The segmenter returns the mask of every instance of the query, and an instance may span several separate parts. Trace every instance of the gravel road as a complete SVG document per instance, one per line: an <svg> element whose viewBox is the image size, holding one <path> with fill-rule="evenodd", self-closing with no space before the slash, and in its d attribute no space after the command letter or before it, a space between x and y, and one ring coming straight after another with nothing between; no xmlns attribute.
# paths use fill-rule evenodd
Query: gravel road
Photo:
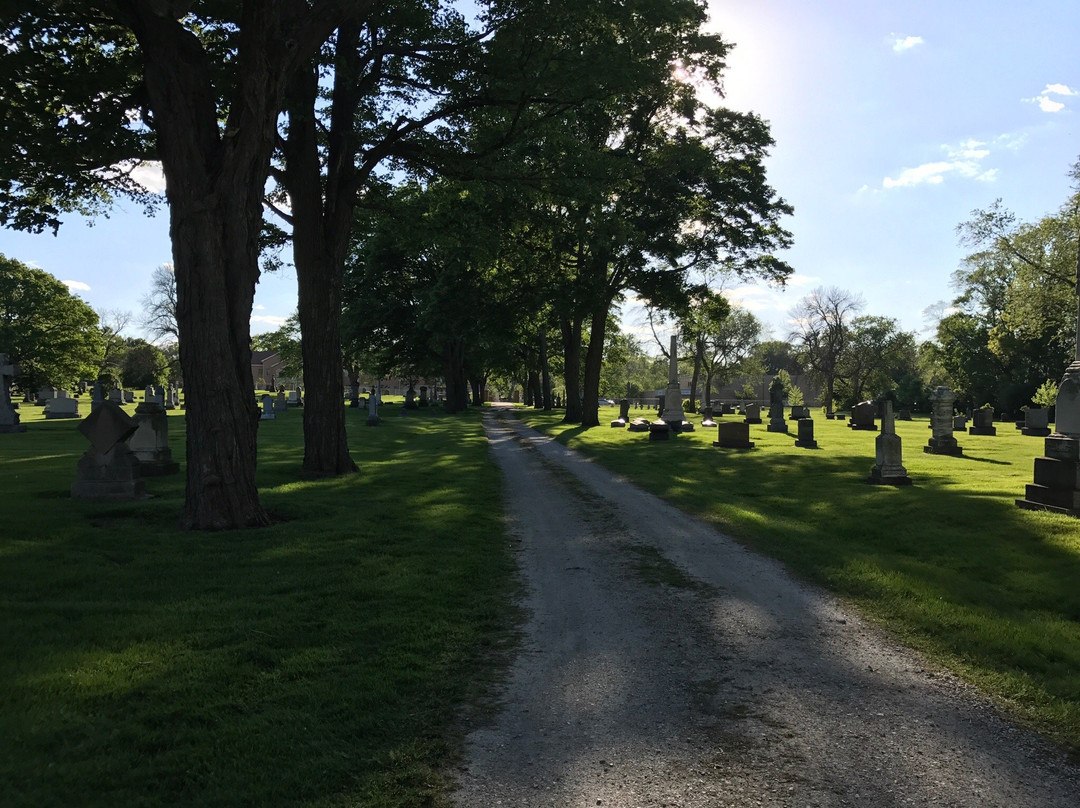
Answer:
<svg viewBox="0 0 1080 808"><path fill-rule="evenodd" d="M746 551L729 539L495 409L484 423L505 478L508 516L528 590L525 636L492 721L471 733L453 798L461 808L616 806L711 806L939 806L1032 808L1080 806L1080 770L1039 737L1014 727L971 690L889 639L833 598L792 578L779 564Z"/></svg>

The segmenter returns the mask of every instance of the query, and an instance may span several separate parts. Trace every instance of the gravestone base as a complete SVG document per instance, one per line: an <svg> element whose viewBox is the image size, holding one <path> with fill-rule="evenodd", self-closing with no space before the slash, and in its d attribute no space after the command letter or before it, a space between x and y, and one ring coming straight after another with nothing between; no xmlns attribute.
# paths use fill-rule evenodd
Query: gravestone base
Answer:
<svg viewBox="0 0 1080 808"><path fill-rule="evenodd" d="M848 424L848 428L857 431L879 431L879 427L875 424L860 424L852 422ZM843 420L842 416L839 420Z"/></svg>
<svg viewBox="0 0 1080 808"><path fill-rule="evenodd" d="M1029 436L1046 437L1052 434L1052 431L1047 427L1040 428L1023 426L1021 429L1021 433L1025 436Z"/></svg>
<svg viewBox="0 0 1080 808"><path fill-rule="evenodd" d="M903 475L897 474L891 474L875 466L871 468L871 473L867 480L868 483L878 485L906 486L912 484L912 480L906 475L906 471Z"/></svg>
<svg viewBox="0 0 1080 808"><path fill-rule="evenodd" d="M107 452L100 452L92 446L84 454L77 464L77 476L70 489L70 497L78 499L131 500L148 498L141 476L140 461L125 443L119 443Z"/></svg>
<svg viewBox="0 0 1080 808"><path fill-rule="evenodd" d="M649 441L669 440L673 430L668 422L661 420L653 421L649 426Z"/></svg>
<svg viewBox="0 0 1080 808"><path fill-rule="evenodd" d="M996 427L991 426L989 427L979 427L973 426L968 428L968 432L970 435L983 436L996 436L997 432Z"/></svg>
<svg viewBox="0 0 1080 808"><path fill-rule="evenodd" d="M627 427L627 431L632 432L648 432L650 429L650 422L641 418L636 418L629 423Z"/></svg>
<svg viewBox="0 0 1080 808"><path fill-rule="evenodd" d="M26 431L27 427L20 423L0 423L0 434L21 433Z"/></svg>
<svg viewBox="0 0 1080 808"><path fill-rule="evenodd" d="M937 438L930 438L927 446L923 447L925 453L941 455L956 456L963 456L963 449L952 436L948 436Z"/></svg>
<svg viewBox="0 0 1080 808"><path fill-rule="evenodd" d="M767 432L771 432L788 434L788 427L786 421L780 420L782 421L776 422L770 421L766 428Z"/></svg>
<svg viewBox="0 0 1080 808"><path fill-rule="evenodd" d="M1080 438L1067 435L1053 434L1045 439L1045 456L1036 458L1034 464L1034 483L1026 485L1026 498L1014 501L1021 509L1048 511L1080 518Z"/></svg>
<svg viewBox="0 0 1080 808"><path fill-rule="evenodd" d="M622 428L626 427L626 422L620 418L614 420L609 424L613 428Z"/></svg>
<svg viewBox="0 0 1080 808"><path fill-rule="evenodd" d="M756 418L746 417L743 422L749 425L759 425L763 422L760 417Z"/></svg>

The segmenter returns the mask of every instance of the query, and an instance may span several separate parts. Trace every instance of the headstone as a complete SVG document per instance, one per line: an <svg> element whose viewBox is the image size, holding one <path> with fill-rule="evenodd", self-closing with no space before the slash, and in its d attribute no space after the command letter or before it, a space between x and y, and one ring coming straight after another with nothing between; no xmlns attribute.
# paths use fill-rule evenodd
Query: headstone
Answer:
<svg viewBox="0 0 1080 808"><path fill-rule="evenodd" d="M619 405L620 409L618 418L612 421L609 425L613 428L622 428L626 426L629 421L629 400L624 398L620 400Z"/></svg>
<svg viewBox="0 0 1080 808"><path fill-rule="evenodd" d="M273 398L268 394L263 394L260 399L262 411L260 415L260 420L272 420L276 418L273 407Z"/></svg>
<svg viewBox="0 0 1080 808"><path fill-rule="evenodd" d="M668 425L670 431L678 432L693 431L694 427L685 417L685 413L682 406L682 392L678 380L677 336L673 335L670 338L669 369L669 382L665 390L663 402L663 409L660 419ZM650 439L666 440L669 436L665 433L663 437L653 437L653 431L650 429Z"/></svg>
<svg viewBox="0 0 1080 808"><path fill-rule="evenodd" d="M428 388L425 386L421 386L420 389L419 406L422 408L430 406L430 401L428 395Z"/></svg>
<svg viewBox="0 0 1080 808"><path fill-rule="evenodd" d="M784 414L784 406L783 402L784 386L778 376L773 379L769 391L770 396L769 421L767 428L767 432L774 432L787 433L788 429Z"/></svg>
<svg viewBox="0 0 1080 808"><path fill-rule="evenodd" d="M848 427L854 430L878 431L875 419L878 408L876 404L872 401L865 401L857 404L852 407L850 420Z"/></svg>
<svg viewBox="0 0 1080 808"><path fill-rule="evenodd" d="M814 423L812 419L808 418L804 418L797 421L797 425L798 431L795 446L802 448L819 448L814 436Z"/></svg>
<svg viewBox="0 0 1080 808"><path fill-rule="evenodd" d="M155 400L141 402L135 409L134 422L137 428L128 441L128 446L140 462L138 472L141 476L162 476L177 473L179 469L179 463L173 460L168 443L168 417L162 403Z"/></svg>
<svg viewBox="0 0 1080 808"><path fill-rule="evenodd" d="M790 408L790 413L787 420L799 421L798 420L810 418L809 408L801 405L792 405Z"/></svg>
<svg viewBox="0 0 1080 808"><path fill-rule="evenodd" d="M38 390L36 402L39 405L44 405L55 398L56 399L57 391L54 387L44 386Z"/></svg>
<svg viewBox="0 0 1080 808"><path fill-rule="evenodd" d="M1046 510L1080 518L1080 320L1078 320L1076 354L1059 385L1056 401L1055 431L1044 439L1044 456L1034 459L1034 483L1026 485L1026 498L1015 502L1017 506L1030 510Z"/></svg>
<svg viewBox="0 0 1080 808"><path fill-rule="evenodd" d="M70 489L71 498L123 500L139 499L146 497L145 484L139 474L140 461L125 442L138 428L138 424L113 401L103 403L79 424L78 429L90 442L90 446L78 462L75 480Z"/></svg>
<svg viewBox="0 0 1080 808"><path fill-rule="evenodd" d="M44 418L49 419L76 418L80 417L78 400L74 398L61 398L57 397L46 403L44 410Z"/></svg>
<svg viewBox="0 0 1080 808"><path fill-rule="evenodd" d="M649 441L669 440L672 433L679 431L673 428L670 423L662 419L657 419L649 424Z"/></svg>
<svg viewBox="0 0 1080 808"><path fill-rule="evenodd" d="M373 392L368 398L367 406L368 408L368 416L366 420L366 426L375 426L379 425L380 421L378 414L378 396Z"/></svg>
<svg viewBox="0 0 1080 808"><path fill-rule="evenodd" d="M974 410L972 421L972 425L968 430L969 435L992 436L996 435L996 427L994 427L994 410L990 407Z"/></svg>
<svg viewBox="0 0 1080 808"><path fill-rule="evenodd" d="M953 416L953 406L957 395L946 386L938 386L931 394L931 423L932 435L924 449L924 453L957 456L961 456L964 452L954 437L955 420Z"/></svg>
<svg viewBox="0 0 1080 808"><path fill-rule="evenodd" d="M125 400L124 392L122 388L115 388L110 390L108 396L108 401L118 404L123 404Z"/></svg>
<svg viewBox="0 0 1080 808"><path fill-rule="evenodd" d="M954 431L966 431L968 418L964 415L958 415L953 418L953 427Z"/></svg>
<svg viewBox="0 0 1080 808"><path fill-rule="evenodd" d="M91 413L102 404L105 399L104 390L100 381L95 381L92 388L91 397Z"/></svg>
<svg viewBox="0 0 1080 808"><path fill-rule="evenodd" d="M642 418L636 418L628 423L627 430L629 432L648 432L650 428L650 421Z"/></svg>
<svg viewBox="0 0 1080 808"><path fill-rule="evenodd" d="M303 403L301 391L298 389L289 391L286 395L286 403L288 407L299 407L303 406Z"/></svg>
<svg viewBox="0 0 1080 808"><path fill-rule="evenodd" d="M701 426L704 428L710 428L716 425L715 421L713 419L714 411L712 407L704 407L702 410L702 419Z"/></svg>
<svg viewBox="0 0 1080 808"><path fill-rule="evenodd" d="M26 426L21 424L19 414L10 398L10 391L12 380L19 372L19 366L10 362L7 354L0 354L0 434L26 432Z"/></svg>
<svg viewBox="0 0 1080 808"><path fill-rule="evenodd" d="M1022 434L1026 436L1036 436L1045 437L1051 434L1049 427L1049 411L1042 408L1029 408L1025 413L1025 421L1022 430Z"/></svg>
<svg viewBox="0 0 1080 808"><path fill-rule="evenodd" d="M906 409L900 409L896 417L897 420L910 421L912 420L912 416L910 410Z"/></svg>
<svg viewBox="0 0 1080 808"><path fill-rule="evenodd" d="M410 385L406 392L406 395L404 405L404 409L416 409L418 406L416 399L416 392L411 385ZM515 392L515 399L516 397L516 390Z"/></svg>
<svg viewBox="0 0 1080 808"><path fill-rule="evenodd" d="M743 449L754 448L755 443L749 440L749 421L728 421L717 424L717 441L713 442L713 447Z"/></svg>
<svg viewBox="0 0 1080 808"><path fill-rule="evenodd" d="M165 406L166 410L176 409L179 405L179 388L175 386L170 385L166 393L166 402Z"/></svg>
<svg viewBox="0 0 1080 808"><path fill-rule="evenodd" d="M910 485L911 481L902 463L902 449L900 436L896 435L891 401L884 398L881 402L881 415L882 421L881 432L875 440L876 460L867 482L874 484L881 484L899 486Z"/></svg>
<svg viewBox="0 0 1080 808"><path fill-rule="evenodd" d="M134 391L130 390L123 390L123 398L125 403L134 403Z"/></svg>
<svg viewBox="0 0 1080 808"><path fill-rule="evenodd" d="M744 405L744 410L745 416L744 420L746 424L761 424L762 420L760 416L760 404L755 402Z"/></svg>
<svg viewBox="0 0 1080 808"><path fill-rule="evenodd" d="M286 394L283 390L276 395L274 399L274 409L275 413L283 413L287 411L288 405Z"/></svg>

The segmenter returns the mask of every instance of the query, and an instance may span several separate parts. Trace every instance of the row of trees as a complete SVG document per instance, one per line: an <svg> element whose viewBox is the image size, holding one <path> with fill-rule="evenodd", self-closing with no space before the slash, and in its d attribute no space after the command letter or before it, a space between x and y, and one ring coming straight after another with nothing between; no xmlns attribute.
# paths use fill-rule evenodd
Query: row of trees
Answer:
<svg viewBox="0 0 1080 808"><path fill-rule="evenodd" d="M659 304L688 296L693 272L720 271L782 282L791 269L771 255L791 239L778 222L791 210L767 185L761 161L771 142L766 125L755 116L703 105L698 90L718 90L728 43L702 30L706 8L701 0L614 4L595 0L490 0L467 22L450 2L373 3L366 0L154 0L55 1L6 5L0 13L0 79L8 90L5 134L11 145L0 156L0 223L27 229L57 228L64 212L105 210L116 193L153 203L131 176L140 160L159 159L167 179L180 358L188 388L185 526L208 529L269 524L254 485L258 420L249 369L250 319L255 284L270 249L288 242L296 268L305 389L303 472L318 475L352 472L340 402L342 357L442 371L453 410L499 365L521 362L545 375L550 346L560 346L570 419L593 424L609 310L630 289Z"/></svg>

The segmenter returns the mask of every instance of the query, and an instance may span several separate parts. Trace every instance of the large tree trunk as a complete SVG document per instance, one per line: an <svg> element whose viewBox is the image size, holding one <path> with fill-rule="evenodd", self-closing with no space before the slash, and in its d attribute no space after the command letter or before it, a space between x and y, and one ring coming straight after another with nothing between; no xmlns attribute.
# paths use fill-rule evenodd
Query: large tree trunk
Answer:
<svg viewBox="0 0 1080 808"><path fill-rule="evenodd" d="M460 340L446 340L443 352L444 380L446 387L445 411L451 414L467 410L469 405L469 396L464 357L464 343Z"/></svg>
<svg viewBox="0 0 1080 808"><path fill-rule="evenodd" d="M579 377L580 367L582 318L575 316L573 320L566 318L560 318L560 324L563 344L564 358L565 413L562 423L580 423L582 419L582 412Z"/></svg>
<svg viewBox="0 0 1080 808"><path fill-rule="evenodd" d="M259 415L250 368L250 318L258 270L258 245L262 213L262 197L280 101L281 69L270 66L265 38L269 32L247 19L252 38L239 66L248 104L229 121L239 127L232 136L219 134L217 106L209 60L197 39L176 21L140 4L130 9L132 26L144 54L145 84L153 114L159 154L166 175L177 299L180 358L185 378L186 426L186 489L181 524L193 529L221 529L266 525L270 521L259 501L255 481Z"/></svg>
<svg viewBox="0 0 1080 808"><path fill-rule="evenodd" d="M693 370L690 388L688 411L692 413L697 412L697 392L705 345L703 339L698 339L694 343L695 347L693 361Z"/></svg>
<svg viewBox="0 0 1080 808"><path fill-rule="evenodd" d="M544 411L549 411L553 408L551 378L549 361L547 347L547 338L546 329L540 331L540 359L542 379L542 402Z"/></svg>
<svg viewBox="0 0 1080 808"><path fill-rule="evenodd" d="M348 449L343 400L343 371L340 334L341 294L353 199L350 181L353 173L345 169L345 178L333 173L328 177L325 210L314 112L318 86L314 65L297 72L289 94L289 133L284 148L286 163L284 179L292 207L293 253L298 282L298 317L301 329L305 401L303 416L304 438L303 474L310 477L333 476L358 471ZM339 33L339 49L355 48L355 29Z"/></svg>
<svg viewBox="0 0 1080 808"><path fill-rule="evenodd" d="M586 355L583 385L582 425L586 427L599 426L598 409L599 390L607 317L606 308L593 314L591 322L589 344Z"/></svg>

